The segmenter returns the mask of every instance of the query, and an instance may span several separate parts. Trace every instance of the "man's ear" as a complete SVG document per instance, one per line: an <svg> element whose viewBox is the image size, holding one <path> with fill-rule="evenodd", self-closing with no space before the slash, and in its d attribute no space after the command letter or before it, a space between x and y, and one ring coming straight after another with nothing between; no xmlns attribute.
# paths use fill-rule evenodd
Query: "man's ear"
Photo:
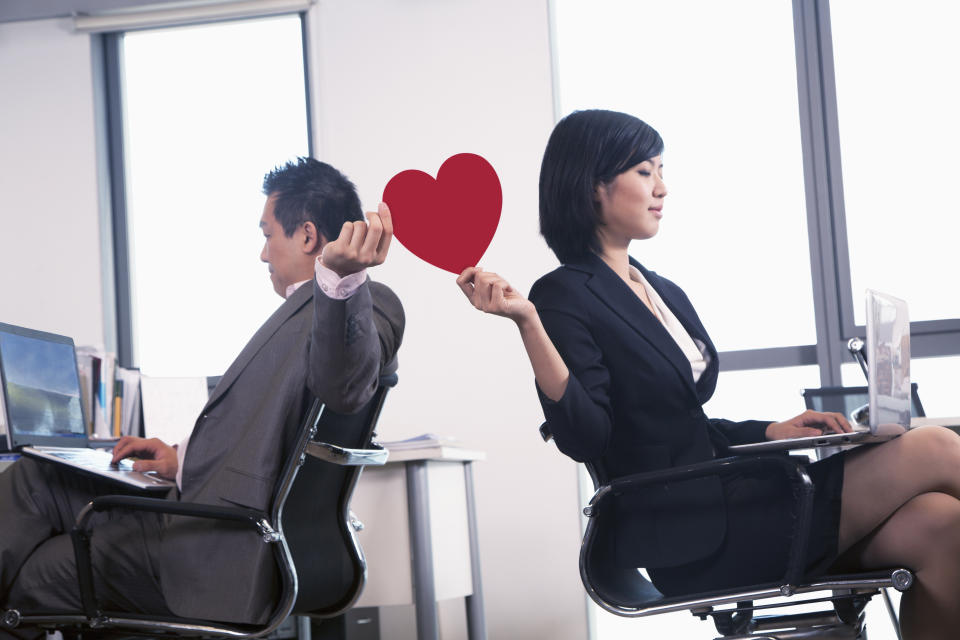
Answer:
<svg viewBox="0 0 960 640"><path fill-rule="evenodd" d="M317 229L313 222L308 221L303 224L304 237L302 246L304 253L311 254L318 252L326 242L322 234Z"/></svg>

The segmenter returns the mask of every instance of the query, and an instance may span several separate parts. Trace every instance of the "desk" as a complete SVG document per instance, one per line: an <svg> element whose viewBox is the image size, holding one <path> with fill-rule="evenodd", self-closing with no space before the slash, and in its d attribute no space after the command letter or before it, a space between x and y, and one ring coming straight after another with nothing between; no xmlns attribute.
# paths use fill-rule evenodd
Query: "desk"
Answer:
<svg viewBox="0 0 960 640"><path fill-rule="evenodd" d="M439 639L437 600L465 597L469 640L486 640L472 472L472 461L483 459L484 453L446 446L436 446L420 449L392 450L386 466L365 468L353 495L351 509L364 526L358 535L367 563L368 581L355 607L415 604L417 635L419 640Z"/></svg>

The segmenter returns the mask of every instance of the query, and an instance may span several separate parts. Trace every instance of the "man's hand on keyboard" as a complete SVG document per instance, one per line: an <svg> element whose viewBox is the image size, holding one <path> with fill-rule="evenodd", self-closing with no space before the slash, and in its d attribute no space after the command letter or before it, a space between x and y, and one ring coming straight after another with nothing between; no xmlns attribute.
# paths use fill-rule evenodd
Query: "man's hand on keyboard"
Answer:
<svg viewBox="0 0 960 640"><path fill-rule="evenodd" d="M140 458L133 463L133 471L144 472L151 471L164 478L172 480L176 477L178 466L178 456L175 448L155 438L147 439L130 436L124 436L117 443L113 450L112 464L117 464L120 460L130 457Z"/></svg>

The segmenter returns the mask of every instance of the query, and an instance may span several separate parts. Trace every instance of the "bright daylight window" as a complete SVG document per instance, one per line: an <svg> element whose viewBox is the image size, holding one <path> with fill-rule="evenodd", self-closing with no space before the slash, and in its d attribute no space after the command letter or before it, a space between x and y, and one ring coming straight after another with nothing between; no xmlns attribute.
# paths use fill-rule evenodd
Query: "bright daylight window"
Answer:
<svg viewBox="0 0 960 640"><path fill-rule="evenodd" d="M960 88L955 80L960 44L955 35L960 26L960 5L939 0L919 0L908 5L890 0L871 2L834 2L830 4L837 92L845 206L855 317L857 325L865 324L863 293L867 287L887 291L909 301L911 321L960 318L960 296L956 295L956 248L960 230L960 204L955 194L956 177L960 171L960 122L955 115L960 111Z"/></svg>
<svg viewBox="0 0 960 640"><path fill-rule="evenodd" d="M148 375L177 376L220 375L259 326L282 301L272 290L266 266L259 259L263 238L258 225L264 199L260 191L263 175L277 165L308 152L308 130L300 16L284 17L128 33L123 37L122 78L125 100L125 143L135 363Z"/></svg>
<svg viewBox="0 0 960 640"><path fill-rule="evenodd" d="M669 191L658 237L633 244L630 253L646 266L679 284L689 296L720 351L812 344L816 342L805 205L791 1L743 0L734 3L697 0L666 2L651 0L606 0L595 2L555 1L557 78L561 116L580 108L607 108L631 113L653 125L665 139L664 176Z"/></svg>

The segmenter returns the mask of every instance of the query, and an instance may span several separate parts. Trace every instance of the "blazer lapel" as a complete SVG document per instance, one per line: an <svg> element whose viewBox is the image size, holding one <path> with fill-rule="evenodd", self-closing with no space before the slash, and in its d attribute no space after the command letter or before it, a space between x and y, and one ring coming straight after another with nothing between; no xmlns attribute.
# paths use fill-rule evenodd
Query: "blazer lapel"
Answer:
<svg viewBox="0 0 960 640"><path fill-rule="evenodd" d="M655 317L632 290L599 257L593 256L588 260L576 265L569 265L592 274L586 285L601 301L625 321L675 368L692 394L697 395L689 362L661 322Z"/></svg>
<svg viewBox="0 0 960 640"><path fill-rule="evenodd" d="M689 302L675 296L662 286L660 277L652 273L637 262L631 258L631 264L637 268L658 293L683 326L689 336L704 343L710 360L708 366L694 386L702 403L713 393L719 369L719 361L718 354L714 345ZM693 383L692 372L689 380Z"/></svg>
<svg viewBox="0 0 960 640"><path fill-rule="evenodd" d="M293 315L312 299L313 291L313 283L308 281L297 289L268 319L253 336L238 356L229 367L212 393L205 407L204 411L213 406L226 391L258 352L281 326Z"/></svg>

